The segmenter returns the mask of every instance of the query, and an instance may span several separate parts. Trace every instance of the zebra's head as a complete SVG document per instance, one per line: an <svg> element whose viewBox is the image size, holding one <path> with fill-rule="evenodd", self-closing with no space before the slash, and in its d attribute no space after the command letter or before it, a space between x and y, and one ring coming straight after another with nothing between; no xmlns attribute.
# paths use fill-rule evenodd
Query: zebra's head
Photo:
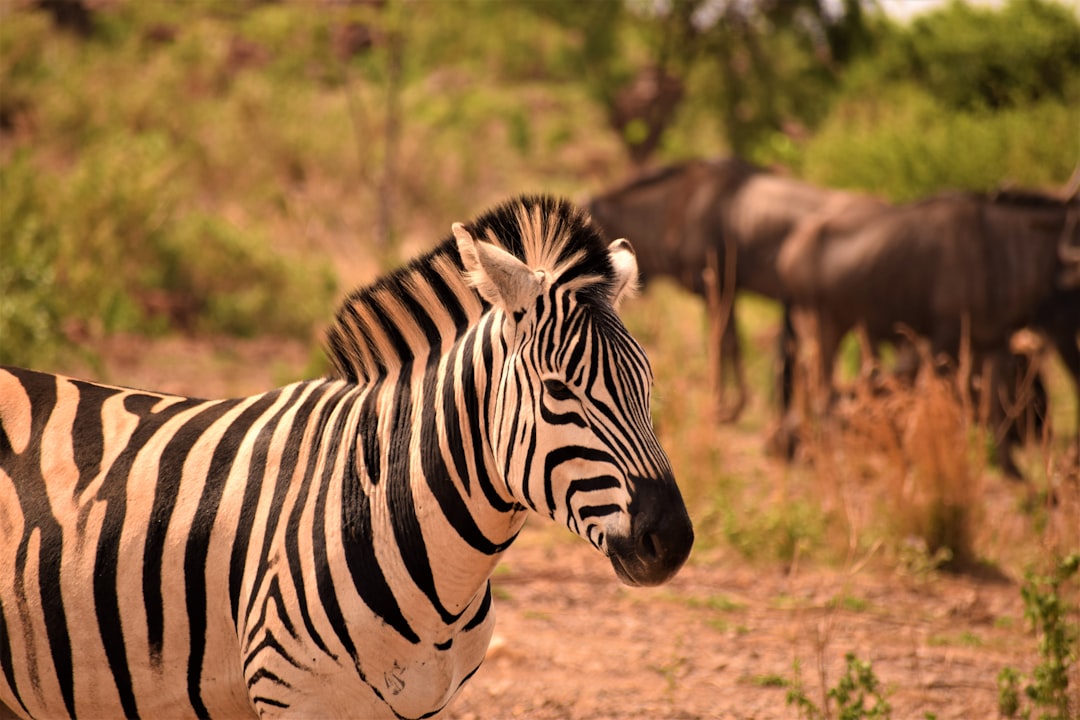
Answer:
<svg viewBox="0 0 1080 720"><path fill-rule="evenodd" d="M503 483L515 501L564 524L608 555L619 578L630 585L654 585L670 579L688 557L693 541L692 525L665 454L656 437L650 417L651 368L643 348L632 338L616 313L617 304L637 286L637 263L629 242L620 239L607 244L586 215L568 203L547 198L521 198L467 225L455 224L452 229L468 280L490 306L502 353L497 394L492 401L489 434Z"/></svg>

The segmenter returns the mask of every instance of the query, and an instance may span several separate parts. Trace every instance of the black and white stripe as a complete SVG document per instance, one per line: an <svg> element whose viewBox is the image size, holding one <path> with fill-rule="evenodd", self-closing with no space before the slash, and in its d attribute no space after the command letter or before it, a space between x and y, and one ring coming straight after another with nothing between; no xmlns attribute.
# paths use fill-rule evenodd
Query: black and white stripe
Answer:
<svg viewBox="0 0 1080 720"><path fill-rule="evenodd" d="M567 202L523 196L461 226L435 250L347 298L327 339L335 375L246 398L205 401L108 386L17 368L0 369L0 702L22 717L427 717L441 710L483 659L494 623L488 576L532 510L558 520L608 555L618 576L630 584L656 584L673 575L689 553L694 533L649 417L650 366L615 314L615 304L635 284L636 264L625 240L606 245L585 216Z"/></svg>

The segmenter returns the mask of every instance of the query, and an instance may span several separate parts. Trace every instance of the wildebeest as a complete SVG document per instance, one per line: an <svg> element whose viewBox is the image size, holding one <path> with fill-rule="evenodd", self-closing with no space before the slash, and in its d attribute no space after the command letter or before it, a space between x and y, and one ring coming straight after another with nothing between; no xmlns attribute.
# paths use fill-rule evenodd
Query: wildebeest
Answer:
<svg viewBox="0 0 1080 720"><path fill-rule="evenodd" d="M773 173L740 158L695 159L661 168L593 198L588 206L591 215L610 237L629 237L634 244L643 282L660 275L672 277L688 290L708 299L710 292L705 270L713 266L717 280L733 276L735 288L748 290L784 302L787 294L776 270L776 258L782 243L798 222L821 209L827 202L852 197L847 193L825 189ZM747 397L736 328L711 307L710 324L723 326L715 367L721 397L719 401L721 418L731 420L738 416ZM722 392L725 369L734 374L739 396L733 407L723 408ZM729 282L723 289L728 293L734 292ZM786 381L781 392L786 395Z"/></svg>
<svg viewBox="0 0 1080 720"><path fill-rule="evenodd" d="M972 401L976 419L985 422L991 434L992 461L1010 478L1021 478L1022 474L1014 459L1013 450L1029 441L1040 437L1048 419L1049 407L1048 393L1041 374L1039 360L1034 355L1005 348L989 353L979 368L974 368Z"/></svg>
<svg viewBox="0 0 1080 720"><path fill-rule="evenodd" d="M835 353L845 333L858 324L864 328L872 344L893 340L901 325L928 339L932 353L956 359L963 341L969 344L976 370L987 359L996 363L1014 331L1026 326L1044 326L1072 369L1080 360L1074 360L1078 312L1068 306L1077 299L1064 284L1080 262L1075 256L1080 237L1076 222L1080 204L1037 193L1012 191L994 194L946 193L905 205L875 208L872 212L852 212L844 208L828 208L801 222L789 238L778 256L778 270L796 307L810 310L815 319L822 385L830 389ZM1010 459L1000 457L1005 472L1017 473Z"/></svg>

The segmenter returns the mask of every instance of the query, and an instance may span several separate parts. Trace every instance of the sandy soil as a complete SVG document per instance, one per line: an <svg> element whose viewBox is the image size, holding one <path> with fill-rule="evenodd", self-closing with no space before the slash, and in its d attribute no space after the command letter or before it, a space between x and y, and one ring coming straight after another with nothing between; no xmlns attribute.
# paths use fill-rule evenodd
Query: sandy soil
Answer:
<svg viewBox="0 0 1080 720"><path fill-rule="evenodd" d="M509 552L495 581L497 632L485 664L448 710L454 720L507 717L544 718L794 718L798 712L786 702L787 684L796 679L795 660L807 696L821 706L821 671L829 688L844 672L845 652L871 663L896 718L991 718L997 716L996 675L1006 664L1028 669L1034 643L1024 632L1020 596L1014 584L942 576L919 580L880 570L843 571L808 567L785 574L775 568L754 567L718 552L697 554L670 584L654 589L621 588L604 559L582 543L560 538L537 522Z"/></svg>

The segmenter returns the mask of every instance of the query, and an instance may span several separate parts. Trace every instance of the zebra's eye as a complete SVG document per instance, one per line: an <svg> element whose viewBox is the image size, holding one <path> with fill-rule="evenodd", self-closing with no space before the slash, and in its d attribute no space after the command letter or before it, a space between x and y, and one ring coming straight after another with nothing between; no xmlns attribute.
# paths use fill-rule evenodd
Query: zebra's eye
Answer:
<svg viewBox="0 0 1080 720"><path fill-rule="evenodd" d="M542 382L546 392L555 400L560 401L571 400L576 398L575 394L566 384L559 380L555 379L547 379Z"/></svg>

